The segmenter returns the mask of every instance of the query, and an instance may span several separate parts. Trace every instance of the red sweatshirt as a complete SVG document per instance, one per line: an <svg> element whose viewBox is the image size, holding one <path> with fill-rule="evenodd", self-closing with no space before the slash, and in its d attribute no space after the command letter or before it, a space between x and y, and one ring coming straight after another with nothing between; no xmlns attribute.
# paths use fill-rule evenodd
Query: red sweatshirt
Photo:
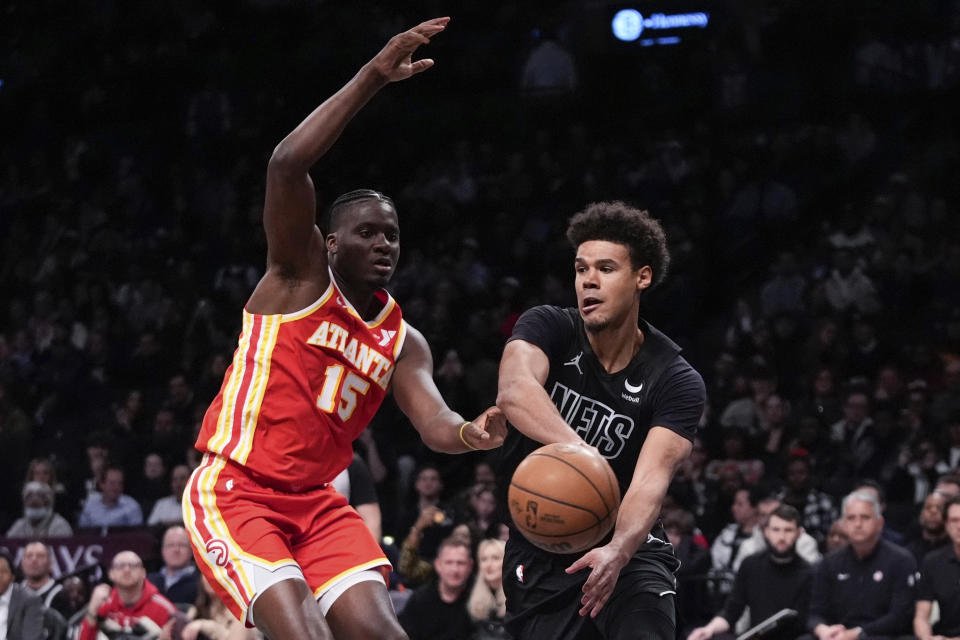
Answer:
<svg viewBox="0 0 960 640"><path fill-rule="evenodd" d="M131 627L142 617L148 618L161 627L165 625L176 610L174 606L167 598L160 594L154 585L145 580L142 595L136 603L127 607L121 600L115 586L111 591L110 596L98 610L98 616L112 621L125 628ZM89 623L88 619L84 617L79 636L79 640L97 640L97 628Z"/></svg>

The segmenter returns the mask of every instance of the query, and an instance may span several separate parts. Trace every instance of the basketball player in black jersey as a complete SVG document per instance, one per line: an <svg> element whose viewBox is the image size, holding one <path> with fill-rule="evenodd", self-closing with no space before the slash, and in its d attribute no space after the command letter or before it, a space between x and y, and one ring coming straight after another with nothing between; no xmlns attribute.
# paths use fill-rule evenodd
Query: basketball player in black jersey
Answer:
<svg viewBox="0 0 960 640"><path fill-rule="evenodd" d="M503 565L509 629L517 639L673 639L675 631L675 572L679 565L659 519L661 503L676 468L689 453L705 403L705 389L701 376L681 357L678 345L638 316L640 294L663 279L670 259L662 226L647 213L618 202L593 203L571 219L566 235L576 250L575 279L578 309L538 306L522 314L505 349L500 367L498 404L514 427L503 446L503 477L508 478L526 455L543 444L564 443L596 447L615 471L623 497L615 528L600 545L581 555L552 554L534 547L514 529L510 533Z"/></svg>

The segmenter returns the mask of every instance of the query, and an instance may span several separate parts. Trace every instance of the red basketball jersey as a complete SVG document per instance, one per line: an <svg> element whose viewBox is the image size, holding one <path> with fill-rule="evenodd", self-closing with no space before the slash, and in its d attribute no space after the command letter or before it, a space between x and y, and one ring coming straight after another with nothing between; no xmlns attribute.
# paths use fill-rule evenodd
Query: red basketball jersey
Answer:
<svg viewBox="0 0 960 640"><path fill-rule="evenodd" d="M243 311L243 331L220 392L206 412L195 446L201 451L210 452L239 463L260 483L284 491L301 491L331 481L352 459L352 442L371 420L385 396L406 333L400 307L385 290L376 294L384 307L375 319L365 323L330 278L332 282L322 297L307 308L292 314L258 315Z"/></svg>

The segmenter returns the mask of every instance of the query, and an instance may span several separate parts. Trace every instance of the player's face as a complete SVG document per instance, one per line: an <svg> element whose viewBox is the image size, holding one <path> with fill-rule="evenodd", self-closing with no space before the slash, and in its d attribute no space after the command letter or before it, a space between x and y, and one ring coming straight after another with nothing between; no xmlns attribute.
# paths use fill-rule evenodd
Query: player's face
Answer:
<svg viewBox="0 0 960 640"><path fill-rule="evenodd" d="M843 522L844 530L850 543L857 544L866 543L878 539L883 525L883 519L877 515L871 503L859 500L850 500L843 514Z"/></svg>
<svg viewBox="0 0 960 640"><path fill-rule="evenodd" d="M341 275L350 280L378 288L386 285L395 270L399 255L399 227L396 211L387 203L372 198L352 204L349 209L338 216L336 228L328 235L327 242L332 267Z"/></svg>
<svg viewBox="0 0 960 640"><path fill-rule="evenodd" d="M622 244L599 240L592 240L583 243L578 247L575 262L575 284L579 310L588 331L599 332L610 326L617 326L626 321L631 320L638 303L638 293L651 284L652 270L647 266L635 270L630 260L628 247Z"/></svg>
<svg viewBox="0 0 960 640"><path fill-rule="evenodd" d="M764 534L769 544L778 552L783 553L793 548L800 534L800 530L797 524L791 521L783 519L775 515L771 515L764 529Z"/></svg>

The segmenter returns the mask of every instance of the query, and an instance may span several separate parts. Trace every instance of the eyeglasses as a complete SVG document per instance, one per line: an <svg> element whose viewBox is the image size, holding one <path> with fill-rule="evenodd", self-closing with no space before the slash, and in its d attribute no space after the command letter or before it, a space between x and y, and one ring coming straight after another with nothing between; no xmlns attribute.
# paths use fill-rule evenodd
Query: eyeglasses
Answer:
<svg viewBox="0 0 960 640"><path fill-rule="evenodd" d="M143 566L141 562L129 561L125 562L121 561L112 564L112 569L118 569L116 570L127 569L138 569Z"/></svg>

